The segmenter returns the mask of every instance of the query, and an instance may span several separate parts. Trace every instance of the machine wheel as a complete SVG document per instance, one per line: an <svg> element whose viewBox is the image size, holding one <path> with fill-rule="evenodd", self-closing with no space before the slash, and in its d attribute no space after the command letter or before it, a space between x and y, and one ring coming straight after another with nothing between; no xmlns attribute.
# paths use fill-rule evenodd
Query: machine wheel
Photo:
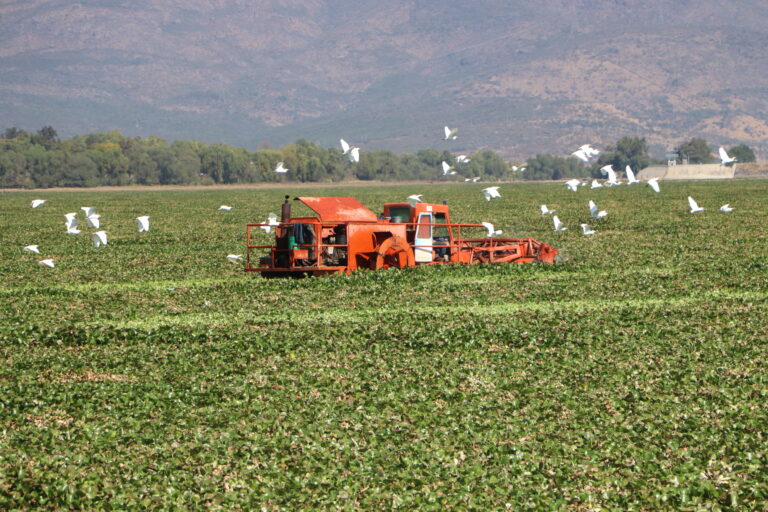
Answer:
<svg viewBox="0 0 768 512"><path fill-rule="evenodd" d="M415 259L413 251L405 239L398 236L393 236L383 241L376 249L371 260L371 268L375 270L391 268L391 267L400 268L411 267L415 266Z"/></svg>

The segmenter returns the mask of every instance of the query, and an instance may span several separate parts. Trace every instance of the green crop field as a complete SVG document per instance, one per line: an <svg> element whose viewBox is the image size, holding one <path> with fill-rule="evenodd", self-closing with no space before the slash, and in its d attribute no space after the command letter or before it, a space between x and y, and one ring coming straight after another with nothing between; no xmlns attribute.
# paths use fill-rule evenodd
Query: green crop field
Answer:
<svg viewBox="0 0 768 512"><path fill-rule="evenodd" d="M316 510L766 510L768 495L768 181L662 182L660 195L643 185L570 192L561 184L502 184L500 200L484 201L480 184L294 189L0 192L0 509L163 510L167 509ZM358 273L328 278L263 280L226 261L227 253L244 253L245 225L276 212L285 192L295 195L354 195L377 213L383 204L419 192L429 202L449 201L454 222L491 221L508 236L532 236L559 249L565 260L557 264L449 266ZM87 227L80 235L65 235L64 214L94 205L110 238L107 247L93 248ZM555 209L569 231L554 234L551 219L538 213L541 202ZM610 214L602 220L588 221L588 199ZM151 231L138 234L134 217L150 215ZM582 237L578 224L586 220L598 231L593 237ZM688 194L707 210L688 214ZM40 244L41 256L21 251L28 244ZM36 265L43 258L55 259L55 269ZM48 202L34 210L28 204L38 196ZM717 211L726 202L736 208L731 214Z"/></svg>

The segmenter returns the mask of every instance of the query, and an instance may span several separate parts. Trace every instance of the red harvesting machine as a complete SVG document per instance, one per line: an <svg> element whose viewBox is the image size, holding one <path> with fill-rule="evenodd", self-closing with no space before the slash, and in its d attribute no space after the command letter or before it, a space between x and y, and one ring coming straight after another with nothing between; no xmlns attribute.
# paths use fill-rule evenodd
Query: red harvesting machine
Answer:
<svg viewBox="0 0 768 512"><path fill-rule="evenodd" d="M379 217L352 197L300 197L294 198L313 210L315 216L291 217L291 205L286 195L279 224L273 225L275 232L275 245L261 245L253 241L261 229L269 232L267 223L247 224L247 260L245 270L249 272L259 272L266 277L316 275L347 273L357 269L403 268L424 264L528 263L535 262L553 263L558 252L549 245L531 238L500 238L483 236L481 230L487 231L483 224L455 224L450 221L448 204L414 203L385 203L383 214Z"/></svg>

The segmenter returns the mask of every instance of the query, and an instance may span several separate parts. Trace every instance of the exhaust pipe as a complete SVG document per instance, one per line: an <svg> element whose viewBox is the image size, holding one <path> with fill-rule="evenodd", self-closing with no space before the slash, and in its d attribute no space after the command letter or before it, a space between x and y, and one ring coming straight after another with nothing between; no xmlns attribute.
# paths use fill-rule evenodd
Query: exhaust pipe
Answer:
<svg viewBox="0 0 768 512"><path fill-rule="evenodd" d="M287 222L291 217L291 205L289 202L289 196L286 194L284 203L282 204L281 215L281 223Z"/></svg>

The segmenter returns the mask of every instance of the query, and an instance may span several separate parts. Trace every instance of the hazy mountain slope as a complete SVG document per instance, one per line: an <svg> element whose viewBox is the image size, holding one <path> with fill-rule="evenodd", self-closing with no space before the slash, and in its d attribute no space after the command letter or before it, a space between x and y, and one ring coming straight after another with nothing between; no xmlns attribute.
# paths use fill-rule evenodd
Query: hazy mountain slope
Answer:
<svg viewBox="0 0 768 512"><path fill-rule="evenodd" d="M539 151L563 153L586 140L606 144L625 134L643 135L663 147L695 135L717 143L745 142L768 154L768 58L763 49L768 46L768 4L754 0L728 2L663 0L643 2L601 0L576 2L480 0L470 4L432 0L398 2L395 7L368 0L261 1L190 1L166 0L102 1L24 0L0 4L0 117L5 125L33 129L52 123L64 135L116 128L128 134L221 141L253 148L266 140L276 146L303 137L334 145L342 135L366 146L404 150L447 146L438 139L443 124L460 126L460 138L451 148L469 150L487 146L517 158Z"/></svg>

